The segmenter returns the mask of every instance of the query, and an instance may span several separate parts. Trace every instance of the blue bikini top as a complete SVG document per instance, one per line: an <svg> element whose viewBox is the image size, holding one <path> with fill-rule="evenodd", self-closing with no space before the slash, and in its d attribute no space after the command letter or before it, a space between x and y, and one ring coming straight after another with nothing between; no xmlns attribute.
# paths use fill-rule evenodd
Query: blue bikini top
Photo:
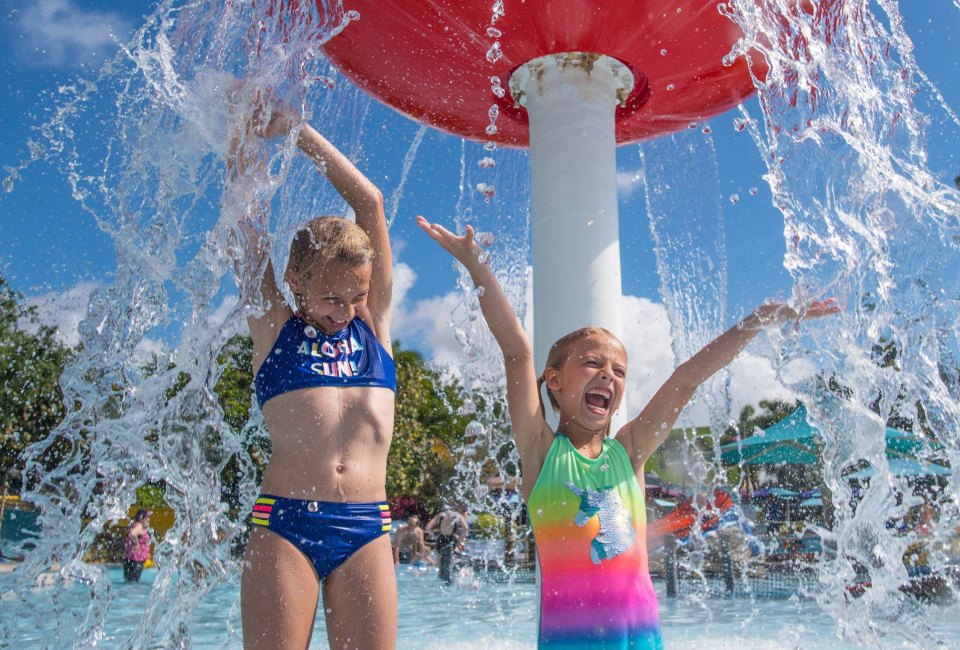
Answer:
<svg viewBox="0 0 960 650"><path fill-rule="evenodd" d="M260 407L277 395L304 388L325 386L344 387L365 386L384 387L396 392L396 370L394 361L382 346L369 326L358 318L354 318L343 330L328 336L298 315L294 315L284 324L273 347L258 371L253 381Z"/></svg>

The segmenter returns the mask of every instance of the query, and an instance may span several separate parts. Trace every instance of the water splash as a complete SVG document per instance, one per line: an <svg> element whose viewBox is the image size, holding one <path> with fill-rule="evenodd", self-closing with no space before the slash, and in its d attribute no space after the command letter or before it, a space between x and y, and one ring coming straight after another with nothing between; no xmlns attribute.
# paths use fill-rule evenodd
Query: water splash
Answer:
<svg viewBox="0 0 960 650"><path fill-rule="evenodd" d="M112 285L95 295L80 330L85 346L61 380L71 410L54 438L29 451L30 489L23 497L40 504L45 528L58 533L44 538L17 573L0 577L0 591L15 595L5 602L0 641L11 636L10 620L32 617L32 581L54 561L63 566L58 578L87 586L82 610L53 597L54 644L96 643L108 635L102 623L115 595L101 568L84 562L85 553L108 521L124 516L138 484L164 479L178 522L158 548L158 577L137 630L120 642L122 647L186 645L190 611L213 586L240 575L229 546L243 540L243 514L256 494L255 470L244 451L264 441L258 417L242 432L226 427L213 389L221 371L216 359L246 314L257 308L256 284L263 267L241 268L235 299L226 252L236 244L240 219L267 231L266 215L244 212L242 198L256 196L273 204L274 267L284 268L288 241L303 214L343 212L341 197L314 182L315 170L297 157L291 142L246 143L269 171L261 183L218 211L229 113L233 78L243 77L265 86L305 117L321 115L331 132L365 133L370 101L325 64L317 47L358 17L331 1L291 18L248 3L179 4L167 0L95 80L62 89L63 101L2 184L9 192L37 160L56 161L70 184L75 198L115 243L119 269ZM825 435L825 478L836 509L836 526L819 530L831 551L822 562L817 600L847 638L878 645L885 635L917 634L904 643L938 642L927 629L932 614L898 590L907 577L901 560L908 541L884 526L912 504L912 488L888 470L882 442L883 414L894 412L944 449L923 458L960 463L957 296L958 192L930 175L924 150L928 121L913 103L920 86L946 104L915 62L894 2L836 2L816 13L797 13L794 1L757 0L724 8L746 35L729 59L764 56L771 74L757 79L762 113L756 120L744 108L733 126L750 134L767 161L769 188L785 220L786 266L795 279L797 299L837 294L849 307L838 321L788 336L776 361L782 370L794 359L812 359L822 370L817 378L792 383ZM662 296L671 314L677 358L688 355L728 323L724 309L726 258L719 190L708 192L714 204L676 205L687 218L712 214L702 240L670 239L661 227L676 214L669 201L676 181L647 169L649 213L657 244ZM478 164L497 146L462 143L458 229L469 223L499 233L489 261L524 319L528 283L526 153L500 152L495 168ZM470 455L463 452L454 489L468 503L482 502L491 459L502 476L516 476L519 462L506 425L499 354L477 314L476 293L461 269L462 301L450 320L468 359L459 372L475 416ZM116 95L115 138L99 143L82 142L74 126L100 92ZM644 151L699 149L685 170L709 160L711 179L717 175L712 145L699 134L688 132L644 147ZM146 368L136 344L173 324L184 323L183 334ZM726 416L723 377L703 391L716 428ZM868 461L876 478L856 495L842 474ZM229 466L244 477L230 508L221 498L221 472ZM951 483L938 532L957 520L957 486ZM896 346L896 367L875 364L877 342ZM423 137L420 129L406 152L401 179L406 177ZM866 576L872 585L859 599L848 598L850 581ZM44 473L44 454L60 455L59 470ZM504 188L491 198L474 191L479 183ZM392 221L402 197L403 179L391 198ZM933 545L931 563L935 570L947 560ZM501 2L494 4L491 25L504 14ZM708 460L693 471L705 478L711 470ZM89 157L103 159L103 167L90 171ZM362 154L359 135L350 157Z"/></svg>
<svg viewBox="0 0 960 650"><path fill-rule="evenodd" d="M927 449L920 456L957 465L959 411L950 377L956 364L958 305L951 283L957 272L958 191L934 178L927 167L926 140L930 121L915 104L916 90L926 79L917 66L896 2L866 3L829 3L809 12L789 2L766 1L730 4L726 9L747 35L737 50L756 64L762 55L771 70L765 78L755 78L763 114L762 130L753 131L765 156L774 202L785 218L786 268L793 276L800 299L835 295L848 306L843 316L800 337L784 356L807 355L822 368L820 375L795 387L826 437L824 477L834 499L836 521L832 530L819 530L831 550L821 565L819 603L847 638L867 644L901 634L908 643L938 643L917 621L928 615L900 589L908 579L902 560L907 541L886 523L903 516L920 487L886 470L884 431L890 417L944 447L939 455ZM868 462L877 473L862 492L853 493L843 474ZM944 488L941 511L943 528L956 521L957 484L950 481ZM849 586L855 579L871 583L861 598L849 598ZM931 547L931 566L943 566L946 558ZM893 364L882 364L882 349L896 357Z"/></svg>

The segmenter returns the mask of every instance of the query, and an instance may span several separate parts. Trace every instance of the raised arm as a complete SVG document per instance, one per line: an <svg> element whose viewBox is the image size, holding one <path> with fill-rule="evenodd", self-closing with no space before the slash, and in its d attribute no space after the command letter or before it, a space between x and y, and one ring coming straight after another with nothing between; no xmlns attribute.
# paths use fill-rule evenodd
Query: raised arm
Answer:
<svg viewBox="0 0 960 650"><path fill-rule="evenodd" d="M249 295L257 286L266 309L264 313L248 316L248 324L254 345L253 368L256 373L284 322L289 318L291 311L276 283L270 256L271 242L269 234L269 181L261 150L252 143L255 136L268 137L289 130L289 119L276 117L264 125L258 123L263 113L256 107L251 113L233 125L227 160L227 182L221 202L221 211L236 223L235 245L228 248L233 262L242 302L256 303L256 296Z"/></svg>
<svg viewBox="0 0 960 650"><path fill-rule="evenodd" d="M392 291L392 256L383 205L382 193L352 162L321 134L308 124L304 124L300 131L297 143L301 150L313 160L338 192L352 208L356 216L356 222L367 234L375 253L370 291L367 302L371 325L381 341L388 349Z"/></svg>
<svg viewBox="0 0 960 650"><path fill-rule="evenodd" d="M722 334L677 367L638 416L623 427L617 435L617 440L623 444L630 456L634 471L640 476L646 462L667 437L665 433L670 430L698 387L718 371L729 364L764 327L816 318L836 313L840 310L833 299L812 303L800 314L788 306L781 303L765 303L737 324Z"/></svg>
<svg viewBox="0 0 960 650"><path fill-rule="evenodd" d="M478 290L479 302L483 316L503 355L506 377L507 401L513 433L523 467L524 474L529 480L523 482L532 488L552 439L552 432L546 422L541 408L532 347L513 309L489 266L478 258L480 250L474 241L474 229L468 225L464 236L457 236L438 224L432 224L422 217L417 217L418 225L432 238L464 265Z"/></svg>

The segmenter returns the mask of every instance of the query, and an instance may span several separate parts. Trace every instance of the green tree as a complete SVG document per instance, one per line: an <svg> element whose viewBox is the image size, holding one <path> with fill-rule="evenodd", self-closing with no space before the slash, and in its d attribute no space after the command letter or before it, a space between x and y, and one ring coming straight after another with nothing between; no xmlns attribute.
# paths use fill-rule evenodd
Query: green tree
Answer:
<svg viewBox="0 0 960 650"><path fill-rule="evenodd" d="M394 347L394 357L397 367L397 387L394 435L387 467L387 493L389 497L412 496L432 510L437 509L446 485L455 473L456 451L461 445L468 418L457 415L457 409L462 403L456 383L444 382L437 372L428 368L424 359L418 352L402 349L398 342Z"/></svg>
<svg viewBox="0 0 960 650"><path fill-rule="evenodd" d="M56 329L39 323L35 308L23 306L23 296L10 288L5 279L0 275L0 471L9 473L11 491L19 491L22 485L20 474L23 467L20 455L26 447L47 437L62 419L65 412L59 379L72 351L55 339Z"/></svg>
<svg viewBox="0 0 960 650"><path fill-rule="evenodd" d="M219 404L223 412L224 422L236 433L244 432L250 421L253 390L252 355L253 351L252 339L248 336L236 335L225 344L218 357L218 362L223 368L215 387ZM270 455L270 443L266 431L250 431L245 441L245 451L255 474L255 481L259 486ZM233 507L239 507L239 487L243 463L235 456L228 460L221 474L223 498Z"/></svg>

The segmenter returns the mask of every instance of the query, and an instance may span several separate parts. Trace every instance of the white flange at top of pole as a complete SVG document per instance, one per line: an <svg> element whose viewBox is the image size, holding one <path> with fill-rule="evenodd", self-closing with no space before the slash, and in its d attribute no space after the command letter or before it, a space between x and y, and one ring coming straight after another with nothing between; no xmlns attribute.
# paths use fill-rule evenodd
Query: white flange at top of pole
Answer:
<svg viewBox="0 0 960 650"><path fill-rule="evenodd" d="M566 69L573 68L580 69L588 75L609 79L608 83L585 85L580 86L581 92L601 92L618 105L625 106L626 100L634 88L634 76L627 66L613 58L602 54L583 52L565 52L535 58L517 68L510 78L509 85L515 105L527 107L531 91L543 95L545 91L544 79L553 71L560 72ZM607 95L607 89L613 90L613 96ZM589 102L594 98L583 98Z"/></svg>

